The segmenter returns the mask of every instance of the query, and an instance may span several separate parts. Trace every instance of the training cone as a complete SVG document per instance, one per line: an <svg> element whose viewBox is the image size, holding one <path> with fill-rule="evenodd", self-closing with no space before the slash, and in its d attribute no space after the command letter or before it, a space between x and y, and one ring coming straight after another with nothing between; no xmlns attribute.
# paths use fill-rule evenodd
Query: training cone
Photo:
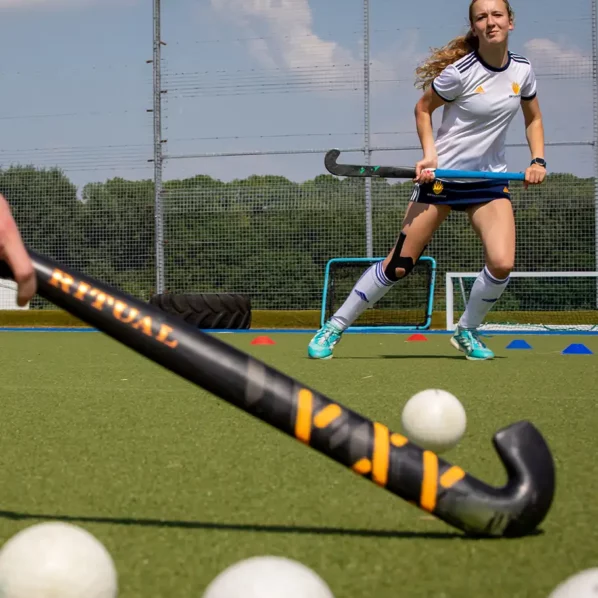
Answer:
<svg viewBox="0 0 598 598"><path fill-rule="evenodd" d="M267 336L259 336L252 340L250 344L253 345L273 345L277 343Z"/></svg>
<svg viewBox="0 0 598 598"><path fill-rule="evenodd" d="M507 345L506 349L530 349L532 348L527 341L523 340L514 340L508 345Z"/></svg>
<svg viewBox="0 0 598 598"><path fill-rule="evenodd" d="M420 341L427 341L428 339L422 334L414 334L407 338L407 342Z"/></svg>
<svg viewBox="0 0 598 598"><path fill-rule="evenodd" d="M572 344L565 348L562 352L563 355L590 355L594 353L591 350L583 344Z"/></svg>

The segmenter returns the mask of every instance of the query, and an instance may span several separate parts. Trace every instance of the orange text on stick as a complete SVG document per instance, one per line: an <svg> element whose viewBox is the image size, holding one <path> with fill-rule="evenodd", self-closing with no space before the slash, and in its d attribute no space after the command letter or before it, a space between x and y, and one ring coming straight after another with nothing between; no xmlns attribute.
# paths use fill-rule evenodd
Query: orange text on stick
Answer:
<svg viewBox="0 0 598 598"><path fill-rule="evenodd" d="M361 475L366 475L370 473L372 469L372 465L370 460L366 458L363 458L358 461L352 466L353 471Z"/></svg>
<svg viewBox="0 0 598 598"><path fill-rule="evenodd" d="M422 508L430 512L434 511L436 505L438 485L438 458L436 454L427 450L423 450L423 473L420 500L420 504Z"/></svg>
<svg viewBox="0 0 598 598"><path fill-rule="evenodd" d="M82 302L89 298L95 299L90 304L95 310L102 311L108 306L112 308L106 313L111 317L135 329L140 329L143 334L170 348L178 347L179 341L175 338L170 335L175 332L174 328L163 323L159 324L159 330L155 333L156 323L152 316L143 314L139 310L128 305L125 301L119 300L83 281L75 281L72 276L58 269L54 269L48 284L60 289L63 293L72 295L76 299Z"/></svg>
<svg viewBox="0 0 598 598"><path fill-rule="evenodd" d="M298 394L296 419L295 424L295 435L297 439L308 445L311 437L311 430L313 407L313 393L306 389L300 389Z"/></svg>
<svg viewBox="0 0 598 598"><path fill-rule="evenodd" d="M173 328L165 324L162 324L158 334L155 339L171 348L175 348L178 344L178 341L175 339L168 339L169 335L173 332Z"/></svg>
<svg viewBox="0 0 598 598"><path fill-rule="evenodd" d="M121 301L117 301L114 307L113 312L114 317L124 323L129 323L133 322L139 313L137 309L131 308L126 304ZM123 315L126 310L128 310L128 315L126 316Z"/></svg>
<svg viewBox="0 0 598 598"><path fill-rule="evenodd" d="M446 489L450 488L465 477L465 473L463 469L457 466L453 466L440 476L440 485Z"/></svg>
<svg viewBox="0 0 598 598"><path fill-rule="evenodd" d="M318 428L325 428L328 426L342 415L342 410L339 405L335 404L330 404L320 411L314 418L314 425Z"/></svg>
<svg viewBox="0 0 598 598"><path fill-rule="evenodd" d="M90 285L87 284L83 282L80 282L77 287L77 290L74 296L77 299L82 300L84 299L87 292L91 289Z"/></svg>
<svg viewBox="0 0 598 598"><path fill-rule="evenodd" d="M115 301L114 298L101 292L98 292L95 299L91 304L95 309L102 310L105 304L113 306Z"/></svg>
<svg viewBox="0 0 598 598"><path fill-rule="evenodd" d="M65 293L69 293L75 281L71 276L57 269L53 271L52 276L49 283L54 286L61 289Z"/></svg>
<svg viewBox="0 0 598 598"><path fill-rule="evenodd" d="M452 466L439 477L439 467L438 458L436 454L430 451L423 451L423 471L420 501L420 506L427 511L433 512L437 504L439 486L444 489L448 489L452 487L465 477L465 473L463 469L457 466Z"/></svg>
<svg viewBox="0 0 598 598"><path fill-rule="evenodd" d="M390 433L388 428L380 423L374 422L374 437L372 457L372 481L381 486L386 486L388 479L389 462L390 452Z"/></svg>
<svg viewBox="0 0 598 598"><path fill-rule="evenodd" d="M143 333L149 336L153 336L152 326L153 322L150 316L146 316L140 319L135 323L131 326L136 329L141 329Z"/></svg>

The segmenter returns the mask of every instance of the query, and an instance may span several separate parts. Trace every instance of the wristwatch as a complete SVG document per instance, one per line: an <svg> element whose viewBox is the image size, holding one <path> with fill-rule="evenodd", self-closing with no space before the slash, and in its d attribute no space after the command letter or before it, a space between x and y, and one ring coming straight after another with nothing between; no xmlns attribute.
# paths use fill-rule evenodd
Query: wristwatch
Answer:
<svg viewBox="0 0 598 598"><path fill-rule="evenodd" d="M537 164L545 168L546 168L547 164L545 160L542 158L535 158L531 161L530 165Z"/></svg>

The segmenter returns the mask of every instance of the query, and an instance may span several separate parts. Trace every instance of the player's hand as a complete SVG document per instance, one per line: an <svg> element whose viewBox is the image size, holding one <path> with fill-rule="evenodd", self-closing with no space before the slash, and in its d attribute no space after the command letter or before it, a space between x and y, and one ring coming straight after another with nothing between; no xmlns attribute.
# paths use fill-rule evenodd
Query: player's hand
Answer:
<svg viewBox="0 0 598 598"><path fill-rule="evenodd" d="M434 172L428 169L436 169L438 165L438 161L437 156L424 156L424 158L416 163L415 167L416 171L416 175L413 181L422 184L430 182L434 180L435 176Z"/></svg>
<svg viewBox="0 0 598 598"><path fill-rule="evenodd" d="M37 282L33 265L22 240L20 233L12 215L9 204L0 193L0 259L6 262L12 271L14 279L17 284L17 304L23 308L33 297L37 291Z"/></svg>
<svg viewBox="0 0 598 598"><path fill-rule="evenodd" d="M541 184L544 180L546 175L546 168L537 164L533 164L527 168L525 172L524 187L527 189L529 185Z"/></svg>

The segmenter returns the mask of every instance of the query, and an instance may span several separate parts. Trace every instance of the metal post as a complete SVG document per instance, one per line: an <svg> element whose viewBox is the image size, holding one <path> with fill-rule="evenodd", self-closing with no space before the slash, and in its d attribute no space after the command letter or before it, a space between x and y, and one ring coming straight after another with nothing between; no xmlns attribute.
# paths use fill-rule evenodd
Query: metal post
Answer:
<svg viewBox="0 0 598 598"><path fill-rule="evenodd" d="M364 142L365 162L366 166L371 164L370 134L370 25L369 0L364 0ZM372 182L370 178L365 178L365 205L366 227L366 247L367 257L373 257L372 204L372 192L371 188Z"/></svg>
<svg viewBox="0 0 598 598"><path fill-rule="evenodd" d="M154 0L153 5L154 34L153 41L153 93L154 155L155 215L155 243L156 265L156 293L163 293L165 288L164 259L164 225L162 199L162 165L163 161L162 150L161 103L162 90L161 85L161 12L160 0Z"/></svg>
<svg viewBox="0 0 598 598"><path fill-rule="evenodd" d="M598 55L598 0L592 0L592 55L593 97L593 126L594 157L595 212L595 269L598 270ZM598 280L597 278L596 295L596 304L598 307Z"/></svg>

